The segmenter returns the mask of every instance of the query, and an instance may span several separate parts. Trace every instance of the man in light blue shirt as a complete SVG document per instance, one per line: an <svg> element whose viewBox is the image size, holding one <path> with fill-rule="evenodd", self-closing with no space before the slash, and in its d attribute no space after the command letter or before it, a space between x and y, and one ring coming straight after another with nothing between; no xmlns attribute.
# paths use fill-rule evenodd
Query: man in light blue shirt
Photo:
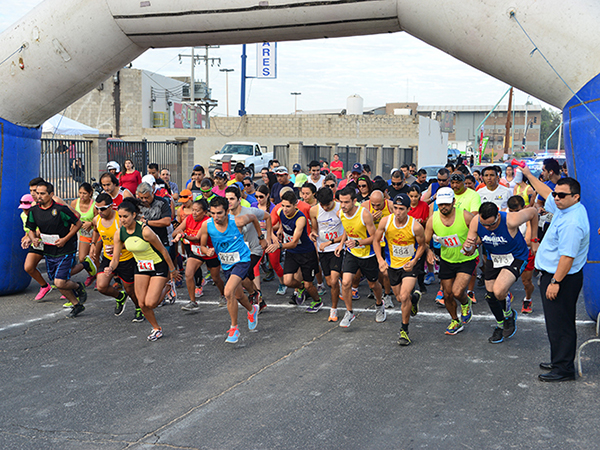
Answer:
<svg viewBox="0 0 600 450"><path fill-rule="evenodd" d="M589 248L590 228L586 209L580 202L580 184L575 179L567 177L557 181L554 191L539 180L525 167L522 171L538 194L546 199L545 210L554 215L536 255L535 266L541 272L540 287L548 336L551 348L551 363L540 363L540 368L551 371L538 376L541 381L554 382L575 380L574 360L577 340L575 319L576 313L576 304L582 287L583 277L582 269L586 261Z"/></svg>

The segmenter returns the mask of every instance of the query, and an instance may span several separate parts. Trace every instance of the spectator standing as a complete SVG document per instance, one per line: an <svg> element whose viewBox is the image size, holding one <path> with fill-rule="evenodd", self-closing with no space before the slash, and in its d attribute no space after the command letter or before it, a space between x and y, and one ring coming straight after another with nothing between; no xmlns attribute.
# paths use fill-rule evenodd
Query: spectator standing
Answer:
<svg viewBox="0 0 600 450"><path fill-rule="evenodd" d="M161 178L164 182L170 189L172 196L175 201L177 201L179 197L179 190L178 186L175 182L171 181L171 175L169 170L165 168L164 167L161 171L160 176Z"/></svg>
<svg viewBox="0 0 600 450"><path fill-rule="evenodd" d="M77 157L73 162L72 171L72 176L73 180L80 184L84 182L85 176L85 168L82 162L81 158Z"/></svg>
<svg viewBox="0 0 600 450"><path fill-rule="evenodd" d="M132 160L126 159L124 162L124 166L125 170L121 172L119 178L119 183L123 188L127 189L131 192L136 192L137 188L141 182L141 176L140 171L136 170Z"/></svg>
<svg viewBox="0 0 600 450"><path fill-rule="evenodd" d="M333 155L333 160L330 165L331 172L335 175L338 180L342 180L343 178L343 162L339 159L339 155L337 153Z"/></svg>

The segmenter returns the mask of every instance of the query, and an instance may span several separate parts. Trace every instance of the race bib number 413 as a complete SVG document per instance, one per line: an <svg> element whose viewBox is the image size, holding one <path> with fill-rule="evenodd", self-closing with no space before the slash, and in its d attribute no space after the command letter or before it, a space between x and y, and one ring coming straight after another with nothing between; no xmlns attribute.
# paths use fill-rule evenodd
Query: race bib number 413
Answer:
<svg viewBox="0 0 600 450"><path fill-rule="evenodd" d="M145 272L154 271L155 269L154 262L151 260L141 260L139 261L138 262L138 270L141 272Z"/></svg>
<svg viewBox="0 0 600 450"><path fill-rule="evenodd" d="M496 268L500 268L509 266L513 263L514 259L513 255L511 254L491 254L491 258L493 263L493 267Z"/></svg>

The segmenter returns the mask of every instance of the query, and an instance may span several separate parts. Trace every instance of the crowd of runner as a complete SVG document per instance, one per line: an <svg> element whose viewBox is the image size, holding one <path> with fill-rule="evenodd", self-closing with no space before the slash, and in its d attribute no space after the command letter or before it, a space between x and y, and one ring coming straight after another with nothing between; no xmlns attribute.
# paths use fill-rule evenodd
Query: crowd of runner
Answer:
<svg viewBox="0 0 600 450"><path fill-rule="evenodd" d="M225 342L234 343L239 339L238 303L247 311L248 329L256 328L259 314L268 305L261 291L261 281L279 280L277 296L293 290L290 303L306 306L306 313L317 313L324 307L323 296L330 290L329 321L347 329L356 318L352 303L360 298L358 287L365 280L375 301L374 321L380 323L386 321L386 310L398 304L403 316L397 344L410 345L409 322L418 312L422 293L439 278L440 286L435 302L448 311L450 322L444 334L456 335L472 320L475 282L485 287L485 299L497 323L488 342L497 344L515 335L517 314L531 314L535 255L556 210L555 197L566 197L553 191L557 185L567 184L572 192L579 192L578 182L567 177L554 159L546 160L539 180L527 168L508 167L505 174L494 164L473 172L464 164L445 166L430 183L426 171L410 164L391 171L389 180L373 176L368 166L357 163L344 175L337 154L330 167L318 161L309 162L306 173L295 163L291 174L275 160L261 174L262 182L259 186L240 163L235 166L232 174L218 171L209 178L201 165L195 166L186 187L180 191L167 170L152 164L143 178L128 159L124 172L112 161L99 181L103 191L95 196L89 183L80 184L79 198L68 204L55 195L53 186L39 177L30 181L30 193L22 198L24 234L21 247L29 249L24 268L41 287L35 299L42 300L54 286L64 296L71 319L85 310L86 288L95 282L98 292L115 299L115 315L121 315L129 298L135 307L134 322L148 321L153 327L148 340L155 341L164 335L153 311L160 305L175 303L178 287L185 283L189 300L181 307L185 311L198 311L205 284L212 281L220 293L219 306L226 306L232 321ZM521 277L526 294L518 308L510 288ZM75 283L70 278L82 270L89 272L85 283ZM47 280L36 267L45 256ZM340 299L345 307L343 315L337 310Z"/></svg>

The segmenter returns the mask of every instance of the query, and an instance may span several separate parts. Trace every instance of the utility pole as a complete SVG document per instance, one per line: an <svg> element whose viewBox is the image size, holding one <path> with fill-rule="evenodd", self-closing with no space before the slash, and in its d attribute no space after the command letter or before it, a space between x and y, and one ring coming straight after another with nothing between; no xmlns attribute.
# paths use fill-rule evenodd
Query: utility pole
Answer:
<svg viewBox="0 0 600 450"><path fill-rule="evenodd" d="M508 154L508 148L510 143L511 121L512 100L513 98L513 88L511 87L509 95L508 107L507 112L507 117L505 135L505 140L504 145L503 154Z"/></svg>
<svg viewBox="0 0 600 450"><path fill-rule="evenodd" d="M227 117L229 117L229 109L228 90L228 73L234 71L234 69L230 69L224 68L225 69L220 69L221 72L225 72L226 76L226 103Z"/></svg>
<svg viewBox="0 0 600 450"><path fill-rule="evenodd" d="M298 110L297 109L297 99L300 94L301 96L301 93L299 92L292 92L291 95L293 95L295 100L294 115L296 115Z"/></svg>

